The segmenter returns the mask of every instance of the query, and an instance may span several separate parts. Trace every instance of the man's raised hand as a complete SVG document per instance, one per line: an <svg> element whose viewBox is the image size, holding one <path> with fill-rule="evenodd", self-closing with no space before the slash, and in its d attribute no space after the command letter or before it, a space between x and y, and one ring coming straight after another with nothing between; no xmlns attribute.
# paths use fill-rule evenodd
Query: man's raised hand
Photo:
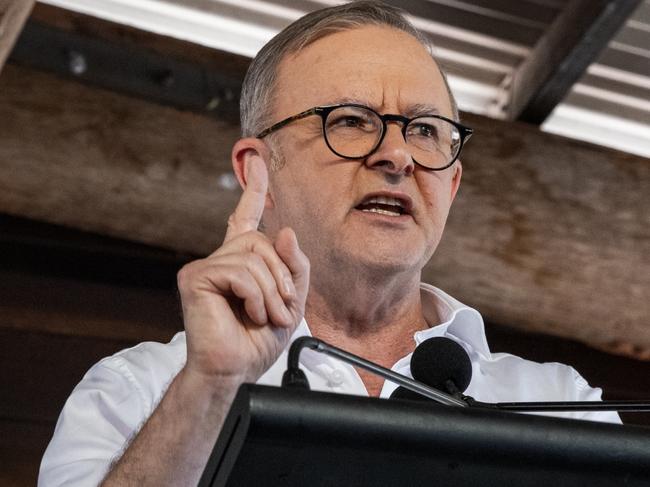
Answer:
<svg viewBox="0 0 650 487"><path fill-rule="evenodd" d="M309 261L299 248L295 233L287 227L277 233L274 243L258 230L265 204L268 185L268 174L264 162L258 158L251 158L247 165L245 189L235 210L228 221L228 227L223 245L207 258L190 263L179 272L178 281L183 308L188 350L186 372L197 373L203 376L232 379L236 382L254 381L269 368L286 346L294 330L304 315L305 303L309 285Z"/></svg>

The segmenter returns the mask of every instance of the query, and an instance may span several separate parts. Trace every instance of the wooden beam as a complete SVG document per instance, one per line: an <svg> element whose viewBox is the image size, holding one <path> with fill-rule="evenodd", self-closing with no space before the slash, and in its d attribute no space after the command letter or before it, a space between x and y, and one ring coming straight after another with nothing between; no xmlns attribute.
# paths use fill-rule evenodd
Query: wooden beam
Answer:
<svg viewBox="0 0 650 487"><path fill-rule="evenodd" d="M190 62L202 68L216 69L226 77L242 80L249 63L250 59L246 57L217 50L185 41L133 28L68 10L41 3L37 3L29 20L41 25L50 27L78 37L84 37L116 45L128 44L130 48L135 47L173 59L177 59Z"/></svg>
<svg viewBox="0 0 650 487"><path fill-rule="evenodd" d="M217 69L204 67L196 63L172 58L131 43L119 43L109 42L89 36L68 32L30 21L26 26L10 58L13 62L66 76L71 76L81 81L168 105L200 112L237 123L239 119L239 94L242 80L225 75Z"/></svg>
<svg viewBox="0 0 650 487"><path fill-rule="evenodd" d="M540 125L568 93L573 85L583 74L589 65L596 60L603 49L638 5L641 0L571 0L540 39L528 56L509 78L504 81L504 88L509 90L510 94L506 111L508 120L518 120Z"/></svg>
<svg viewBox="0 0 650 487"><path fill-rule="evenodd" d="M579 339L596 347L644 359L650 358L650 330L647 325L650 307L646 289L650 289L650 217L647 211L650 188L649 160L544 133L531 126L466 115L466 121L478 131L466 150L464 181L440 249L425 271L426 278L481 310L493 322ZM0 129L0 211L192 254L207 254L222 240L226 219L240 196L230 174L229 150L238 133L237 126L101 90L21 67L8 65L0 81L0 119L13 121Z"/></svg>
<svg viewBox="0 0 650 487"><path fill-rule="evenodd" d="M0 80L0 112L12 120L12 124L3 124L0 133L2 144L0 189L4 212L118 237L131 236L133 241L193 253L201 253L215 245L223 223L223 215L229 212L238 199L239 189L231 173L230 149L239 132L238 126L116 94L9 64ZM33 206L27 193L40 192L39 188L50 194ZM175 233L187 223L188 212L192 214L190 229L183 235ZM55 176L41 170L46 167L57 168Z"/></svg>
<svg viewBox="0 0 650 487"><path fill-rule="evenodd" d="M80 81L182 109L187 109L233 123L239 122L239 94L243 78L249 59L243 57L134 29L73 12L40 4L27 23L10 57L11 62L73 78Z"/></svg>
<svg viewBox="0 0 650 487"><path fill-rule="evenodd" d="M35 0L0 0L0 72L1 72L5 62L29 15L34 5Z"/></svg>

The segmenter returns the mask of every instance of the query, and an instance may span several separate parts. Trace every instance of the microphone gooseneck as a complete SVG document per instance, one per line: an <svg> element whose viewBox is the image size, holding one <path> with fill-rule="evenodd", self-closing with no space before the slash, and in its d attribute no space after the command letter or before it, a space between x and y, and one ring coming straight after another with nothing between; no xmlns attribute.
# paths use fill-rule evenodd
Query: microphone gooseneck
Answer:
<svg viewBox="0 0 650 487"><path fill-rule="evenodd" d="M290 347L288 354L287 369L283 376L282 387L300 387L309 389L309 384L306 377L299 367L299 357L302 349L307 348L333 357L354 366L362 368L417 393L444 405L468 407L467 403L461 399L452 396L369 361L331 345L314 337L302 337L295 340Z"/></svg>

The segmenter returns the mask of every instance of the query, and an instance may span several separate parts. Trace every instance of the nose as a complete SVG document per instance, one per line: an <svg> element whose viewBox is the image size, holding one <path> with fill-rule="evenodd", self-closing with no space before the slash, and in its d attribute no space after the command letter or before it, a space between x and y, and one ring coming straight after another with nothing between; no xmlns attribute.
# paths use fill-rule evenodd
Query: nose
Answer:
<svg viewBox="0 0 650 487"><path fill-rule="evenodd" d="M386 132L382 141L378 148L366 159L366 165L370 168L382 171L393 176L401 175L408 176L412 174L414 170L414 163L401 130L401 123L393 121L388 121L386 127Z"/></svg>

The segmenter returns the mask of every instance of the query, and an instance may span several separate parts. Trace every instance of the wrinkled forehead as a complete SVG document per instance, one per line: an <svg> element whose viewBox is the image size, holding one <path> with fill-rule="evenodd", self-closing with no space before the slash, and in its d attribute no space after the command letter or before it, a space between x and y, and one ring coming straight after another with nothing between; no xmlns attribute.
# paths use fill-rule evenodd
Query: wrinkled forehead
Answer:
<svg viewBox="0 0 650 487"><path fill-rule="evenodd" d="M453 116L451 104L445 83L439 68L428 50L419 40L407 33L387 26L364 26L327 35L306 46L297 52L286 56L279 64L273 102L273 118L277 121L314 106L333 104L351 100L365 104L379 111L410 112L413 105L426 105L435 107L438 112L449 117Z"/></svg>

